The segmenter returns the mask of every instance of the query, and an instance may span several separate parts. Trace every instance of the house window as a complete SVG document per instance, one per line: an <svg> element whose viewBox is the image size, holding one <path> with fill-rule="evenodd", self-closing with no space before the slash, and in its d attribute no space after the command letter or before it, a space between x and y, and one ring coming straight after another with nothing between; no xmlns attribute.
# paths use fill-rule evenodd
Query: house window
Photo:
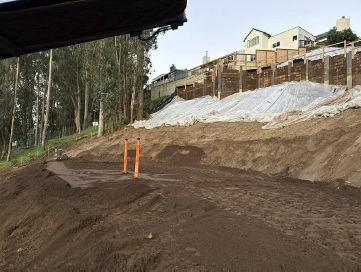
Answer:
<svg viewBox="0 0 361 272"><path fill-rule="evenodd" d="M273 43L272 47L275 48L280 46L280 42L277 42Z"/></svg>
<svg viewBox="0 0 361 272"><path fill-rule="evenodd" d="M247 41L247 47L252 47L259 44L259 36L253 38L252 39Z"/></svg>
<svg viewBox="0 0 361 272"><path fill-rule="evenodd" d="M297 39L297 35L295 35L292 37L292 41L296 41Z"/></svg>
<svg viewBox="0 0 361 272"><path fill-rule="evenodd" d="M310 37L306 37L305 35L304 40L304 46L308 46L312 45L312 41L311 41Z"/></svg>
<svg viewBox="0 0 361 272"><path fill-rule="evenodd" d="M253 53L250 57L251 62L252 61L255 61L256 59L256 55L254 54Z"/></svg>

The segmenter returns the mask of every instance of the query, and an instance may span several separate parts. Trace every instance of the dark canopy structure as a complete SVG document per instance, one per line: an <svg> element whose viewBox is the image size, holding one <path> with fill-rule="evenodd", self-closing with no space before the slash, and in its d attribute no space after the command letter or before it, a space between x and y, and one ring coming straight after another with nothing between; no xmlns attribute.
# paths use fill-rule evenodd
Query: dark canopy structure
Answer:
<svg viewBox="0 0 361 272"><path fill-rule="evenodd" d="M187 0L21 0L0 3L0 58L12 57L35 52L99 39L112 36L127 34L139 34L142 30L166 26L170 26L174 29L186 22L185 11Z"/></svg>

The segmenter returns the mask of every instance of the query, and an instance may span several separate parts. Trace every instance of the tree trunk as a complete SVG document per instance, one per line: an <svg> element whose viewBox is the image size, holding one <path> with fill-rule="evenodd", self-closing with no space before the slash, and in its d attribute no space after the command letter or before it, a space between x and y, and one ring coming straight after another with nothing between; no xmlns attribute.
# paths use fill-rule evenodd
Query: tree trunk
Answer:
<svg viewBox="0 0 361 272"><path fill-rule="evenodd" d="M127 125L128 124L130 120L129 119L129 109L128 98L126 89L126 85L127 79L126 74L124 74L123 89L123 107L124 121Z"/></svg>
<svg viewBox="0 0 361 272"><path fill-rule="evenodd" d="M12 145L14 130L14 125L15 115L17 103L17 90L18 86L19 70L19 56L17 59L17 64L16 77L14 91L14 102L12 115L11 128L9 143L8 149L7 160L8 162L10 159L10 157L12 149Z"/></svg>
<svg viewBox="0 0 361 272"><path fill-rule="evenodd" d="M79 91L77 96L74 111L75 109L75 120L76 128L76 132L79 133L81 132L81 99Z"/></svg>
<svg viewBox="0 0 361 272"><path fill-rule="evenodd" d="M133 115L135 98L136 88L136 70L134 70L133 78L132 91L130 106L130 124L133 124L133 118L134 120Z"/></svg>
<svg viewBox="0 0 361 272"><path fill-rule="evenodd" d="M137 120L142 120L143 118L143 113L144 109L143 102L143 87L144 67L144 47L141 43L138 47L137 54L138 58L138 66L137 64L138 70L138 85L137 83L138 89L138 105Z"/></svg>
<svg viewBox="0 0 361 272"><path fill-rule="evenodd" d="M84 106L84 114L83 125L83 129L84 129L88 128L89 124L88 118L89 100L89 86L88 77L88 73L86 70L85 89L85 93L84 97L85 101Z"/></svg>
<svg viewBox="0 0 361 272"><path fill-rule="evenodd" d="M37 75L37 89L36 106L36 117L35 134L35 141L34 145L37 146L38 144L38 139L39 123L39 100L40 92L39 79L39 75Z"/></svg>
<svg viewBox="0 0 361 272"><path fill-rule="evenodd" d="M45 91L43 96L42 103L42 108L40 124L39 130L40 134L39 132L39 137L38 146L42 141L42 133L44 125L44 121L45 109L45 99L46 101Z"/></svg>
<svg viewBox="0 0 361 272"><path fill-rule="evenodd" d="M77 134L81 132L81 95L79 73L79 69L77 65L77 90L76 103L74 103L75 115L75 120Z"/></svg>
<svg viewBox="0 0 361 272"><path fill-rule="evenodd" d="M123 108L122 103L123 105L122 100L122 96L120 92L119 97L119 109L118 113L120 115L118 115L120 127L121 126L123 125L123 113L122 106Z"/></svg>
<svg viewBox="0 0 361 272"><path fill-rule="evenodd" d="M122 83L123 77L121 72L121 68L122 62L121 64L122 56L122 51L123 53L122 46L120 41L120 37L115 37L115 55L118 73L118 85L119 91L118 89L119 94L118 107L118 117L120 125L122 125L123 115L122 117L123 109L122 111L123 106L122 101L122 88L123 84ZM118 49L118 45L119 43L119 47Z"/></svg>
<svg viewBox="0 0 361 272"><path fill-rule="evenodd" d="M3 160L5 158L6 150L7 143L6 139L2 136L2 143L3 149L0 156L0 160Z"/></svg>
<svg viewBox="0 0 361 272"><path fill-rule="evenodd" d="M98 137L103 136L104 134L104 111L103 113L104 109L104 103L101 99L100 101L99 114L99 118L98 133Z"/></svg>
<svg viewBox="0 0 361 272"><path fill-rule="evenodd" d="M42 149L45 149L45 147L46 133L48 124L50 107L51 99L51 88L52 70L52 49L50 50L49 63L49 72L48 87L47 96L46 111L44 121L42 134L42 138L41 145Z"/></svg>
<svg viewBox="0 0 361 272"><path fill-rule="evenodd" d="M81 132L80 122L80 118L81 114L79 103L79 99L77 99L77 105L74 110L75 116L76 132L79 133Z"/></svg>
<svg viewBox="0 0 361 272"><path fill-rule="evenodd" d="M138 94L138 105L137 120L143 120L143 113L144 109L143 102L143 88L142 83Z"/></svg>

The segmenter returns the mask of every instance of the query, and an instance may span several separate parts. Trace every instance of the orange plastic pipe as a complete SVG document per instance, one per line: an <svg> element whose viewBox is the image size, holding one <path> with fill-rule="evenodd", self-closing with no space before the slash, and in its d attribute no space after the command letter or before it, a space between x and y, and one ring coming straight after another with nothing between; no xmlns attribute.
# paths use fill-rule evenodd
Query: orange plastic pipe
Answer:
<svg viewBox="0 0 361 272"><path fill-rule="evenodd" d="M128 173L127 169L128 155L128 139L125 139L124 144L124 164L123 173L126 174Z"/></svg>
<svg viewBox="0 0 361 272"><path fill-rule="evenodd" d="M140 151L140 138L137 138L136 145L136 152L135 165L134 178L138 178L139 174L139 167Z"/></svg>

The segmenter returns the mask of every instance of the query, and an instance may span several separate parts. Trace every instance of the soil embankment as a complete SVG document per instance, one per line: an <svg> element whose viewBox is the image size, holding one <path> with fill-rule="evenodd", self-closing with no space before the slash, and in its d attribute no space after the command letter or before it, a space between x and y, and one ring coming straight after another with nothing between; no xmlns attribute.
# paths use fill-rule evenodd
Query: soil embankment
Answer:
<svg viewBox="0 0 361 272"><path fill-rule="evenodd" d="M119 163L89 161L82 159L71 159L56 169L58 176L45 168L49 165L38 164L21 169L0 184L0 270L58 270L62 271L87 270L191 270L326 270L356 270L361 268L361 223L361 192L356 188L288 179L270 178L239 170L210 167L174 167L142 163L142 171L147 177L136 180L123 178L113 173L119 169ZM85 181L92 179L92 183L84 187L81 182L72 186L59 177L65 173L67 177Z"/></svg>
<svg viewBox="0 0 361 272"><path fill-rule="evenodd" d="M97 140L87 138L64 151L72 158L63 162L39 163L0 175L0 270L59 270L63 271L86 270L215 270L361 270L361 197L359 172L361 168L360 155L361 110L348 110L333 118L312 120L279 129L263 130L258 123L231 123L199 124L189 127L165 127L152 130L127 128ZM136 137L141 137L141 153L140 178L135 180L129 175L121 175L123 138L128 138L130 143L130 171L133 165L134 147ZM309 182L302 179L323 182Z"/></svg>
<svg viewBox="0 0 361 272"><path fill-rule="evenodd" d="M278 129L263 130L260 123L222 123L204 124L200 123L190 127L163 127L150 130L129 128L118 132L95 143L91 139L88 144L72 150L68 153L73 156L85 155L89 157L105 157L104 153L110 159L121 159L122 143L124 138L130 138L130 148L134 149L135 138L141 137L142 143L142 158L174 165L193 165L195 161L204 165L229 167L255 171L274 176L285 176L314 181L343 182L356 187L361 187L361 160L356 159L361 156L361 109L352 109L330 118L320 118L298 123Z"/></svg>

